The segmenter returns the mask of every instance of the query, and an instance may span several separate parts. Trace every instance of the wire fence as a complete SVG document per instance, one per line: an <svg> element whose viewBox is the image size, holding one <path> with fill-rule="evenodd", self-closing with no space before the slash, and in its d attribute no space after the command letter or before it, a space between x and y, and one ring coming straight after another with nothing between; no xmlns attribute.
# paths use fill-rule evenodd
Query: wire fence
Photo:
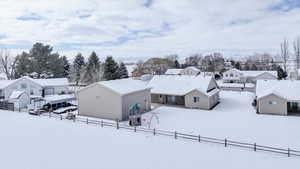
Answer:
<svg viewBox="0 0 300 169"><path fill-rule="evenodd" d="M68 119L66 115L61 115L50 113L44 113L39 116L48 116L49 118L53 118L61 120L72 120L73 122L77 122L104 127L110 127L118 129L116 130L123 129L135 132L141 132L153 134L155 136L164 136L171 137L175 139L180 139L193 141L198 142L203 142L217 144L222 145L226 147L237 147L250 150L257 151L269 152L279 154L285 155L289 157L293 156L300 157L300 151L288 148L282 148L274 147L270 146L260 145L256 143L247 143L235 141L227 139L222 139L210 137L206 137L201 135L196 135L183 133L175 131L170 131L157 129L153 129L142 127L130 126L126 124L117 122L111 122L100 120L91 119L82 117L77 117L73 119Z"/></svg>

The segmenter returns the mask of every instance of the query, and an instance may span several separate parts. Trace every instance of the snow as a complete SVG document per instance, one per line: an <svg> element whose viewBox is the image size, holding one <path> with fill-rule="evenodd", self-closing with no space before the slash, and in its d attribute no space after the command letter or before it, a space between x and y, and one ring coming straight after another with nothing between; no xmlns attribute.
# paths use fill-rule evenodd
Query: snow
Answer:
<svg viewBox="0 0 300 169"><path fill-rule="evenodd" d="M299 168L300 161L298 157L291 157L261 152L257 152L236 148L219 145L204 143L192 142L180 139L176 140L172 138L160 136L154 136L151 134L138 133L130 132L125 130L105 127L87 125L65 120L57 120L46 117L31 116L24 113L1 111L0 116L0 136L1 140L0 149L0 168L18 169L22 168L35 169L120 169L134 169L147 168L164 169L168 168L173 169L188 169L203 168L218 169L222 168L239 169L280 169L284 168L295 169Z"/></svg>
<svg viewBox="0 0 300 169"><path fill-rule="evenodd" d="M256 93L258 98L260 98L271 94L275 94L285 99L290 100L300 100L300 81L288 80L258 80L257 82Z"/></svg>
<svg viewBox="0 0 300 169"><path fill-rule="evenodd" d="M255 77L260 75L264 73L268 73L272 75L277 77L277 71L260 71L256 70L258 71L239 71L246 77Z"/></svg>
<svg viewBox="0 0 300 169"><path fill-rule="evenodd" d="M0 89L2 89L8 86L17 80L0 80Z"/></svg>
<svg viewBox="0 0 300 169"><path fill-rule="evenodd" d="M164 73L167 75L179 75L183 69L169 69Z"/></svg>
<svg viewBox="0 0 300 169"><path fill-rule="evenodd" d="M220 103L212 110L186 109L181 107L161 105L156 109L152 110L151 113L144 114L142 119L149 120L153 112L159 117L159 124L154 120L150 127L165 130L173 129L179 132L184 132L198 135L199 134L205 136L218 138L222 139L227 138L232 140L250 143L255 143L272 146L279 147L296 149L300 150L300 132L298 132L300 127L300 117L294 116L281 116L256 114L256 110L251 104L255 95L247 92L242 92L220 91Z"/></svg>
<svg viewBox="0 0 300 169"><path fill-rule="evenodd" d="M235 87L240 88L244 87L244 84L242 83L228 83L218 82L219 87ZM252 88L256 86L252 83L245 83L245 87L250 88Z"/></svg>
<svg viewBox="0 0 300 169"><path fill-rule="evenodd" d="M102 85L122 95L128 94L134 92L143 90L150 89L150 88L146 86L146 82L140 80L136 80L129 78L127 79L114 80L106 81L102 81L97 83L101 85Z"/></svg>
<svg viewBox="0 0 300 169"><path fill-rule="evenodd" d="M208 76L204 77L199 75L200 76L192 76L176 75L172 76L164 75L157 75L152 78L152 79L148 84L148 86L152 88L151 93L157 94L176 95L181 96L186 94L191 91L196 89L200 91L205 94L207 93L208 86L212 79L212 77Z"/></svg>
<svg viewBox="0 0 300 169"><path fill-rule="evenodd" d="M44 97L44 99L46 102L47 103L56 104L54 103L59 103L65 101L70 101L75 100L75 96L71 94L72 95L49 95Z"/></svg>
<svg viewBox="0 0 300 169"><path fill-rule="evenodd" d="M132 72L134 71L137 66L138 65L125 65L127 69L129 77L130 76L132 76Z"/></svg>
<svg viewBox="0 0 300 169"><path fill-rule="evenodd" d="M49 86L68 86L69 84L68 79L66 78L58 78L42 79L34 79L30 78L30 79L44 87Z"/></svg>
<svg viewBox="0 0 300 169"><path fill-rule="evenodd" d="M9 97L9 99L17 99L24 93L26 92L24 91L13 91Z"/></svg>

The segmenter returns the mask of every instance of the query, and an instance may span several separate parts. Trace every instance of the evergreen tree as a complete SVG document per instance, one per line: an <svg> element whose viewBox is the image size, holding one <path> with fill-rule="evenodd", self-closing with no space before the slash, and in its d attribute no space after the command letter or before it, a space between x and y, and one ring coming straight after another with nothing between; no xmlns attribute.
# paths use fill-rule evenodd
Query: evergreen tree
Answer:
<svg viewBox="0 0 300 169"><path fill-rule="evenodd" d="M66 56L64 56L60 59L62 60L63 68L63 77L69 78L67 77L69 77L70 69L70 65L68 60Z"/></svg>
<svg viewBox="0 0 300 169"><path fill-rule="evenodd" d="M31 61L29 59L29 54L25 52L23 52L23 53L17 56L16 59L16 67L15 74L15 78L19 78L23 76L28 76L28 73L33 71L32 70Z"/></svg>
<svg viewBox="0 0 300 169"><path fill-rule="evenodd" d="M180 62L179 64L178 60L175 60L174 62L175 68L180 68Z"/></svg>
<svg viewBox="0 0 300 169"><path fill-rule="evenodd" d="M236 69L241 70L241 66L240 62L236 62L234 66Z"/></svg>
<svg viewBox="0 0 300 169"><path fill-rule="evenodd" d="M278 80L281 80L286 78L287 77L287 73L279 66L277 68Z"/></svg>
<svg viewBox="0 0 300 169"><path fill-rule="evenodd" d="M81 73L83 68L85 64L85 60L81 53L78 53L75 58L73 63L73 67L75 72L75 80L77 86L81 78Z"/></svg>
<svg viewBox="0 0 300 169"><path fill-rule="evenodd" d="M119 76L119 78L123 79L124 78L128 78L129 76L128 77L128 72L126 67L124 63L122 62L121 62L118 70Z"/></svg>
<svg viewBox="0 0 300 169"><path fill-rule="evenodd" d="M104 78L107 80L113 80L118 79L120 78L118 70L118 65L114 60L112 56L108 56L105 61L104 68Z"/></svg>
<svg viewBox="0 0 300 169"><path fill-rule="evenodd" d="M96 82L100 80L100 62L98 57L96 53L94 52L92 52L92 53L88 59L87 65L86 67L86 71L84 77L84 81L87 83L91 83Z"/></svg>

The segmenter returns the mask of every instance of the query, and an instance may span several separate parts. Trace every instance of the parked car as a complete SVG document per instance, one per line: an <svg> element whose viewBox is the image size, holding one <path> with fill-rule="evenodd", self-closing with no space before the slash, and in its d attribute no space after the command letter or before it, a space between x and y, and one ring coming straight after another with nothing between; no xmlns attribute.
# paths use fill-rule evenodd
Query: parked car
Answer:
<svg viewBox="0 0 300 169"><path fill-rule="evenodd" d="M42 115L40 114L47 112L41 109L29 109L28 112L30 115Z"/></svg>

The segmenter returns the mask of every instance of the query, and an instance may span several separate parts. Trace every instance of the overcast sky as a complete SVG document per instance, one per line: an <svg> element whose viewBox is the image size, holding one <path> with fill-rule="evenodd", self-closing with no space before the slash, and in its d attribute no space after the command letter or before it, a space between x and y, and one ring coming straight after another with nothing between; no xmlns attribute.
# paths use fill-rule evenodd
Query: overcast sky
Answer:
<svg viewBox="0 0 300 169"><path fill-rule="evenodd" d="M55 50L70 57L79 52L87 55L94 50L102 57L108 55L131 59L160 56L176 53L181 56L185 56L196 53L222 52L228 55L234 55L257 52L278 52L280 43L285 37L292 41L296 36L300 35L300 0L46 0L0 0L0 48L5 48L15 52L27 50L36 42L41 42L53 45Z"/></svg>

